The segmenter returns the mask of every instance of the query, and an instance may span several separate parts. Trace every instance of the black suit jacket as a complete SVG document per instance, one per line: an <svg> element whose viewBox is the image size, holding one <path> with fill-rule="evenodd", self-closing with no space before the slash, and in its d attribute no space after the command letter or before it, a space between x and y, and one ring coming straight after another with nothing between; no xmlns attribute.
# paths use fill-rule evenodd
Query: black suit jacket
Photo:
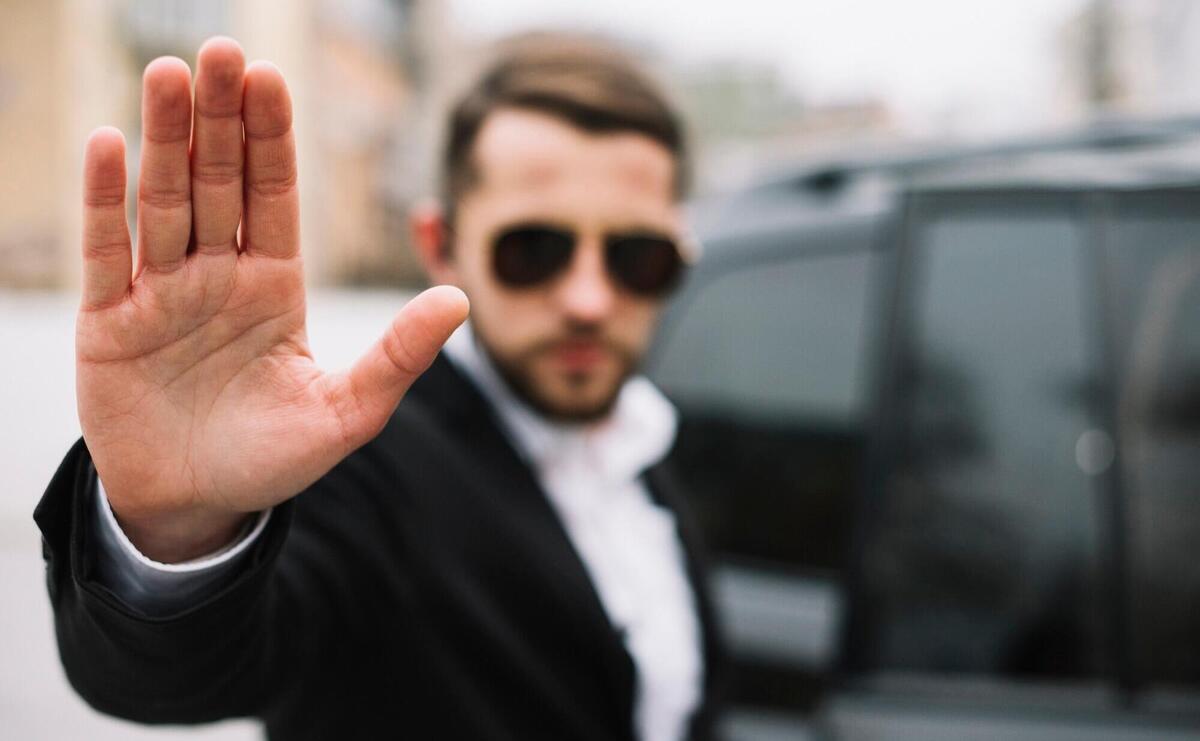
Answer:
<svg viewBox="0 0 1200 741"><path fill-rule="evenodd" d="M544 492L498 427L488 402L442 357L409 392L382 433L293 500L277 508L238 577L218 593L175 615L151 619L130 608L94 579L92 524L95 472L82 440L68 453L37 509L60 653L68 678L82 697L102 712L149 723L194 723L247 715L264 719L270 739L491 739L508 741L633 739L634 666ZM692 724L694 739L711 736L720 658L711 604L699 560L694 530L681 511L666 463L646 472L651 493L677 514L704 637L705 699Z"/></svg>

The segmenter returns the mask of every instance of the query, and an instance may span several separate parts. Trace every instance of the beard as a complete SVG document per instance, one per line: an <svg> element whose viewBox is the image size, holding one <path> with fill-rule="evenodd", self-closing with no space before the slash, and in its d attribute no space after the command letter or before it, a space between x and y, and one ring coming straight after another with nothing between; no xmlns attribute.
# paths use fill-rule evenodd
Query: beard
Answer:
<svg viewBox="0 0 1200 741"><path fill-rule="evenodd" d="M477 341L509 389L522 401L542 416L555 422L579 424L598 421L606 417L612 412L624 383L634 372L640 358L636 351L605 335L600 328L592 325L579 325L569 327L557 336L536 342L513 356L505 358L495 351L481 334L476 334ZM554 352L563 342L584 341L597 343L617 364L617 372L598 393L588 393L588 385L599 382L589 372L568 373L558 379L564 394L556 396L538 376L534 366L538 359Z"/></svg>

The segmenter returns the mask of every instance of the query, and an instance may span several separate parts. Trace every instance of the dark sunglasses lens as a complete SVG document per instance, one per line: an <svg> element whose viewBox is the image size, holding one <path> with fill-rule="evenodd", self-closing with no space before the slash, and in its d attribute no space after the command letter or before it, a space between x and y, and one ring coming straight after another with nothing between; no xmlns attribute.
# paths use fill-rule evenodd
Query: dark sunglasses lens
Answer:
<svg viewBox="0 0 1200 741"><path fill-rule="evenodd" d="M548 279L568 265L574 245L574 236L567 232L545 227L517 227L502 232L495 240L493 257L495 273L499 280L508 285L516 287L535 285Z"/></svg>
<svg viewBox="0 0 1200 741"><path fill-rule="evenodd" d="M682 272L683 263L677 244L668 238L655 236L624 236L610 238L607 249L608 270L629 290L643 295L661 295L674 288Z"/></svg>

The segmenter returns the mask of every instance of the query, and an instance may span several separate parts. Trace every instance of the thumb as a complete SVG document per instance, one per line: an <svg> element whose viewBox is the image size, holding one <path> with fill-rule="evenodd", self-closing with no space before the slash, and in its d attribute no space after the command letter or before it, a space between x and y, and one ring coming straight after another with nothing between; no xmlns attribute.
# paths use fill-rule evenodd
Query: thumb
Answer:
<svg viewBox="0 0 1200 741"><path fill-rule="evenodd" d="M348 372L340 376L332 387L332 400L342 426L342 432L352 450L366 443L378 433L415 379L427 369L451 334L469 315L469 303L464 293L456 287L444 285L428 289L409 301L394 318L382 337L358 360Z"/></svg>

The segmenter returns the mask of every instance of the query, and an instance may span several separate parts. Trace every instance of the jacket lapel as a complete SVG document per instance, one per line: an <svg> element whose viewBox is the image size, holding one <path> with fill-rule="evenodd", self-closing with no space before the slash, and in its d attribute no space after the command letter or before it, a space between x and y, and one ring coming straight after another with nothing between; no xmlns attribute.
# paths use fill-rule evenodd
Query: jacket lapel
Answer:
<svg viewBox="0 0 1200 741"><path fill-rule="evenodd" d="M503 492L505 503L522 522L530 524L540 561L553 576L549 581L583 624L583 631L591 640L605 669L612 696L617 702L617 717L629 718L631 734L635 680L635 670L620 633L612 625L583 563L536 477L504 432L491 406L475 386L440 354L429 370L418 379L408 394L435 413L494 482L494 490ZM599 645L595 645L594 637L600 637Z"/></svg>

